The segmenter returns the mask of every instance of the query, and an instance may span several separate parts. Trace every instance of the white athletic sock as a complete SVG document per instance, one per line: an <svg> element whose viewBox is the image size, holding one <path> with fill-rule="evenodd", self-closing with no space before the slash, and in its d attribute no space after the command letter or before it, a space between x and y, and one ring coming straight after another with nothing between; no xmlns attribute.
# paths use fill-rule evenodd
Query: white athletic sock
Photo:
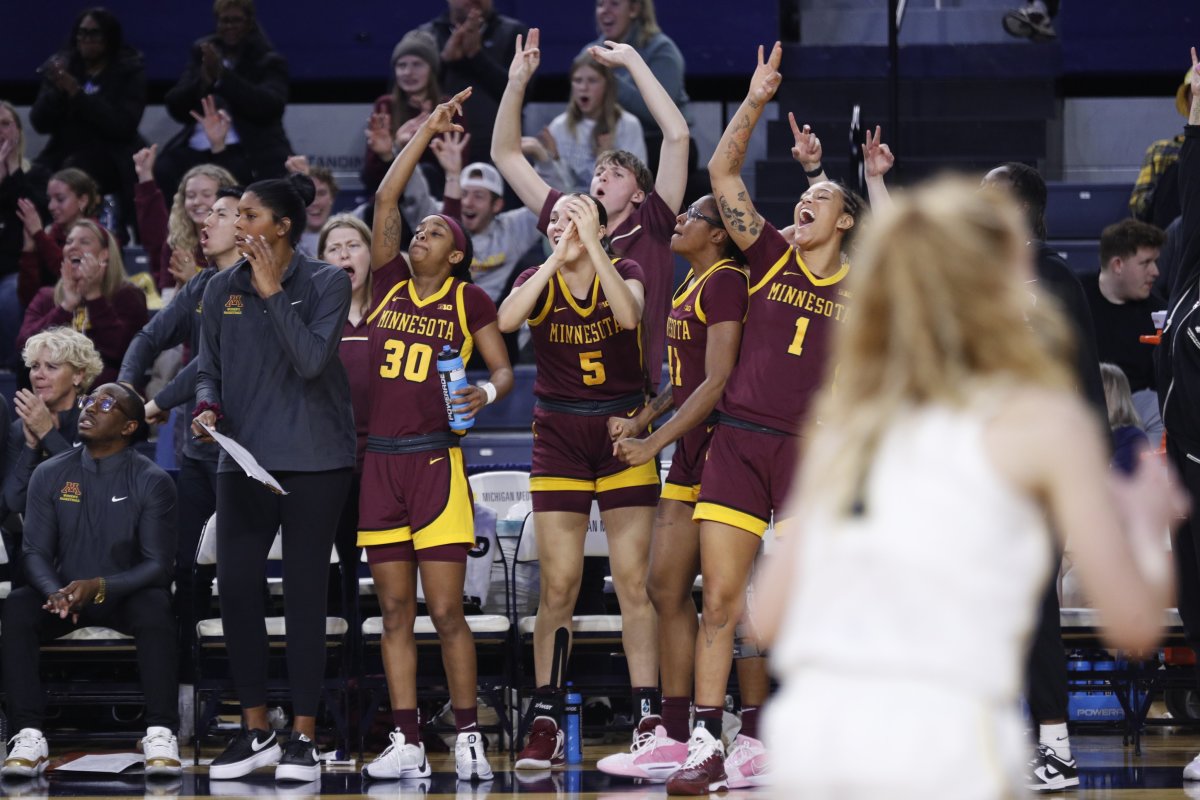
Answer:
<svg viewBox="0 0 1200 800"><path fill-rule="evenodd" d="M1048 747L1053 750L1057 757L1065 761L1071 761L1071 752L1068 732L1066 723L1050 725L1039 725L1039 744Z"/></svg>

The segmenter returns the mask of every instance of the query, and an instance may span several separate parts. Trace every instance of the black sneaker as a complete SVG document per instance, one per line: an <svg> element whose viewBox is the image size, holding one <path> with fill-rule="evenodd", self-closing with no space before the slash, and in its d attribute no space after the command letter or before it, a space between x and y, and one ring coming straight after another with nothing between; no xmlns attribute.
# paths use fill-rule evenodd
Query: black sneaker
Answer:
<svg viewBox="0 0 1200 800"><path fill-rule="evenodd" d="M1073 759L1065 761L1058 757L1054 750L1044 745L1039 745L1037 756L1029 762L1029 774L1027 778L1027 788L1034 791L1058 791L1079 786L1077 762Z"/></svg>
<svg viewBox="0 0 1200 800"><path fill-rule="evenodd" d="M293 733L291 739L284 745L282 755L276 767L275 776L276 781L292 781L309 782L319 780L320 776L321 764L315 743L305 735L300 733Z"/></svg>
<svg viewBox="0 0 1200 800"><path fill-rule="evenodd" d="M242 731L231 740L223 752L212 763L209 770L209 780L231 780L247 775L257 768L277 764L281 756L281 751L274 732L255 729Z"/></svg>

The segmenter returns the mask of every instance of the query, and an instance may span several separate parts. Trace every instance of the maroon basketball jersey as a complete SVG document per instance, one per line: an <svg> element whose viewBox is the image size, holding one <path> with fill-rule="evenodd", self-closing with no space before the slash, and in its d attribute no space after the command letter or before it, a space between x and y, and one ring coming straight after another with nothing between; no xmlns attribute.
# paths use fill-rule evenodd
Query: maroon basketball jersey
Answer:
<svg viewBox="0 0 1200 800"><path fill-rule="evenodd" d="M729 380L718 410L740 419L789 433L800 433L814 396L824 377L830 342L836 326L846 319L850 294L842 285L849 268L847 263L834 275L823 279L813 275L796 252L769 222L758 239L746 252L750 284L748 310L738 362Z"/></svg>
<svg viewBox="0 0 1200 800"><path fill-rule="evenodd" d="M673 298L671 311L667 321L667 359L674 408L679 409L705 379L706 373L705 363L708 325L734 320L741 322L745 320L748 293L747 278L741 267L732 261L722 260L711 266L697 278L690 271Z"/></svg>
<svg viewBox="0 0 1200 800"><path fill-rule="evenodd" d="M370 405L368 431L371 436L399 438L449 431L449 421L436 362L437 354L447 345L460 353L465 363L474 349L474 333L496 321L496 308L486 293L478 287L450 277L429 297L423 298L418 295L402 256L374 273L379 301L367 319L369 329Z"/></svg>
<svg viewBox="0 0 1200 800"><path fill-rule="evenodd" d="M610 400L645 391L646 383L639 329L625 330L615 321L597 275L585 299L573 297L559 272L549 282L534 306L533 316L528 320L534 345L536 374L533 390L536 397L559 401ZM613 263L622 279L643 282L643 271L635 261L620 259ZM523 272L513 286L518 288L538 270L534 267Z"/></svg>

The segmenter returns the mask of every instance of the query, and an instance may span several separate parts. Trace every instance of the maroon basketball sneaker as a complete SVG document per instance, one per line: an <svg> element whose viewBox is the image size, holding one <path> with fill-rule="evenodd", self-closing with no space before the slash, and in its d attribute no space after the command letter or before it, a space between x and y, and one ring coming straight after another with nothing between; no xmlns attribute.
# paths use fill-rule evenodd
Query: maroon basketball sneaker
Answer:
<svg viewBox="0 0 1200 800"><path fill-rule="evenodd" d="M667 795L702 796L728 788L727 778L724 766L724 749L721 742L713 738L706 728L698 725L688 743L688 756L682 767L666 780Z"/></svg>
<svg viewBox="0 0 1200 800"><path fill-rule="evenodd" d="M515 769L557 769L565 766L564 734L554 719L548 717L540 716L535 718L531 726L525 746L519 754L515 765Z"/></svg>

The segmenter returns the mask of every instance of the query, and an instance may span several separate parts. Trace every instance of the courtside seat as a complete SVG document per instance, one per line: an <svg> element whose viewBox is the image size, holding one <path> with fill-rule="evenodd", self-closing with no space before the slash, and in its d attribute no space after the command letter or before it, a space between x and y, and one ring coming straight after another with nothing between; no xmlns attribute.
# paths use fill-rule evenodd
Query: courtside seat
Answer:
<svg viewBox="0 0 1200 800"><path fill-rule="evenodd" d="M467 615L466 620L477 643L503 643L506 639L511 626L510 622L504 615L485 614L483 615ZM424 615L415 617L414 632L418 640L437 640L437 633L430 616ZM370 637L381 637L383 632L383 617L372 617L363 622L363 635Z"/></svg>
<svg viewBox="0 0 1200 800"><path fill-rule="evenodd" d="M214 644L211 640L224 639L224 628L222 618L212 618L199 621L197 625L197 634L201 639L201 646L208 646ZM284 617L264 617L268 638L272 646L283 646L286 641L286 626ZM325 633L327 637L342 637L348 632L348 624L345 619L338 617L326 617ZM216 645L223 646L223 641Z"/></svg>
<svg viewBox="0 0 1200 800"><path fill-rule="evenodd" d="M1100 247L1099 238L1085 240L1073 241L1056 240L1047 242L1047 245L1063 259L1074 274L1082 280L1085 277L1097 275L1100 268Z"/></svg>
<svg viewBox="0 0 1200 800"><path fill-rule="evenodd" d="M572 634L576 643L581 643L585 641L592 643L608 643L619 644L621 640L622 626L622 619L620 615L577 615L572 617ZM530 616L521 619L519 625L519 632L523 638L532 638L536 617Z"/></svg>
<svg viewBox="0 0 1200 800"><path fill-rule="evenodd" d="M1060 613L1060 623L1065 641L1074 638L1095 638L1101 635L1103 625L1100 613L1096 608L1061 608ZM1167 641L1183 640L1183 629L1181 617L1177 608L1168 608L1163 611L1162 623Z"/></svg>

